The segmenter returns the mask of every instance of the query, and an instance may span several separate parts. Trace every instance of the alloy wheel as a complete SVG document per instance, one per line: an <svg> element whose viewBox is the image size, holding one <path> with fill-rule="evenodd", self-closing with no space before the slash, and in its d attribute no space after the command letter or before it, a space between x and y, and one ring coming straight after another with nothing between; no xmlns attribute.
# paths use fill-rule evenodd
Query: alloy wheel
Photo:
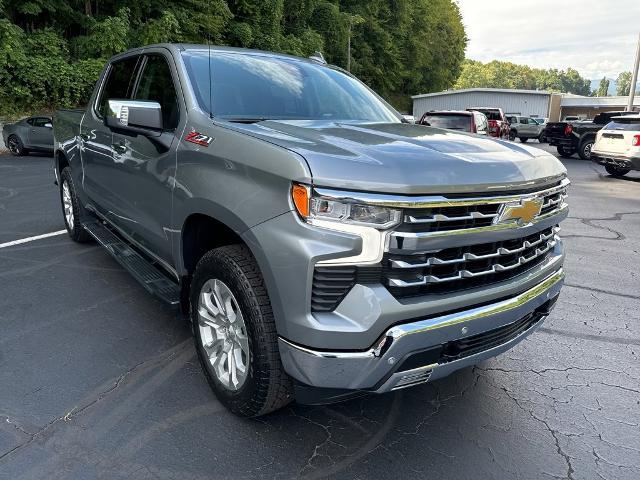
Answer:
<svg viewBox="0 0 640 480"><path fill-rule="evenodd" d="M9 149L12 154L17 155L19 154L19 149L18 140L13 136L8 139L8 145L7 145Z"/></svg>
<svg viewBox="0 0 640 480"><path fill-rule="evenodd" d="M208 359L211 369L219 382L228 389L235 391L240 389L246 381L248 373L250 356L246 325L237 300L227 285L219 279L211 279L204 283L199 295L198 310L198 325L200 337L200 342Z"/></svg>
<svg viewBox="0 0 640 480"><path fill-rule="evenodd" d="M65 220L70 230L73 230L74 226L74 221L73 204L70 190L68 182L65 180L62 185L62 197Z"/></svg>

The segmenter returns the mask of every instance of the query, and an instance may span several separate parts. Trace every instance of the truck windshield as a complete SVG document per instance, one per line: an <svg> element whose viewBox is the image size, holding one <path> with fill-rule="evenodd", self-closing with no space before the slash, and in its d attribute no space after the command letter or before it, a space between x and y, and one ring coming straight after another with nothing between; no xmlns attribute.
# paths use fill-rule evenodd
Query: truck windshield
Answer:
<svg viewBox="0 0 640 480"><path fill-rule="evenodd" d="M427 122L430 126L447 129L458 130L469 132L471 131L471 116L462 114L427 114L424 118L423 122Z"/></svg>
<svg viewBox="0 0 640 480"><path fill-rule="evenodd" d="M359 81L333 68L287 57L271 57L259 54L212 52L210 60L207 50L190 50L182 53L200 108L215 117L232 121L258 121L267 119L352 121L375 122L400 122L399 117L382 101ZM209 61L211 66L211 77L209 73ZM210 103L210 91L213 97Z"/></svg>

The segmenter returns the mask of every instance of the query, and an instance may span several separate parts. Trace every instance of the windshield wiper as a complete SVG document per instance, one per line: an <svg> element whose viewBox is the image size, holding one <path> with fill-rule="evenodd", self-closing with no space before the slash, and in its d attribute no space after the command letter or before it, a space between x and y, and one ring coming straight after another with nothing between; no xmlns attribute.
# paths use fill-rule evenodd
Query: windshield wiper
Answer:
<svg viewBox="0 0 640 480"><path fill-rule="evenodd" d="M262 117L235 117L225 118L223 117L222 119L229 122L236 123L240 123L249 124L256 123L264 121L272 120L276 120L274 118Z"/></svg>

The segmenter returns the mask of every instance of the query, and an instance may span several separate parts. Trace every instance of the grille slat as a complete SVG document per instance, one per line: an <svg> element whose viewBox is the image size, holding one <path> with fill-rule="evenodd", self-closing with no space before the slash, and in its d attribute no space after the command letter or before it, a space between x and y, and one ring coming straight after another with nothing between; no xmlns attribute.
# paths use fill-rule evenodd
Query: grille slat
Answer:
<svg viewBox="0 0 640 480"><path fill-rule="evenodd" d="M401 232L419 232L423 233L434 232L443 232L491 226L500 215L501 208L504 203L479 203L475 205L456 205L455 200L451 200L451 205L428 208L409 209L405 210L404 221L397 230ZM542 196L543 202L539 215L545 215L561 209L565 205L566 193L566 185L550 191ZM530 199L534 194L522 196Z"/></svg>
<svg viewBox="0 0 640 480"><path fill-rule="evenodd" d="M544 261L556 245L556 234L560 228L556 226L523 238L442 250L425 254L418 257L412 254L400 255L385 255L385 267L383 271L383 281L392 294L398 298L435 293L447 293L476 287L483 284L489 284L501 281L523 273Z"/></svg>

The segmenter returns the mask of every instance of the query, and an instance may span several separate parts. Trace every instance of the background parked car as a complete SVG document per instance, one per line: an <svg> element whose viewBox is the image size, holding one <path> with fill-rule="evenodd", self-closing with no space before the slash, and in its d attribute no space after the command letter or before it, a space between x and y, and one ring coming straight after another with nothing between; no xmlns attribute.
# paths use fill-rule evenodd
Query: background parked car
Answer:
<svg viewBox="0 0 640 480"><path fill-rule="evenodd" d="M610 122L611 118L616 116L632 114L637 112L603 112L596 115L593 120L577 121L550 122L546 126L545 131L545 135L550 145L556 146L559 154L564 157L571 157L576 151L583 160L589 160L592 147L596 138L596 133L607 124Z"/></svg>
<svg viewBox="0 0 640 480"><path fill-rule="evenodd" d="M540 124L534 119L529 117L517 115L506 116L510 124L509 140L514 140L517 136L523 144L530 139L537 139L542 142L544 126Z"/></svg>
<svg viewBox="0 0 640 480"><path fill-rule="evenodd" d="M3 128L3 139L5 144L11 153L16 156L26 155L31 151L36 151L53 152L53 136L52 121L50 117L42 116L29 117L12 124L6 124Z"/></svg>
<svg viewBox="0 0 640 480"><path fill-rule="evenodd" d="M490 108L485 107L481 108L468 108L467 111L476 111L485 115L488 119L489 135L500 138L507 139L509 136L509 124L503 111L501 108Z"/></svg>
<svg viewBox="0 0 640 480"><path fill-rule="evenodd" d="M611 122L596 133L596 139L591 151L591 160L605 166L606 171L613 176L622 176L633 170L640 170L640 115L633 115L611 117Z"/></svg>
<svg viewBox="0 0 640 480"><path fill-rule="evenodd" d="M424 125L447 129L472 133L476 133L480 135L489 135L489 128L488 119L483 113L474 111L432 111L424 114L418 123Z"/></svg>

